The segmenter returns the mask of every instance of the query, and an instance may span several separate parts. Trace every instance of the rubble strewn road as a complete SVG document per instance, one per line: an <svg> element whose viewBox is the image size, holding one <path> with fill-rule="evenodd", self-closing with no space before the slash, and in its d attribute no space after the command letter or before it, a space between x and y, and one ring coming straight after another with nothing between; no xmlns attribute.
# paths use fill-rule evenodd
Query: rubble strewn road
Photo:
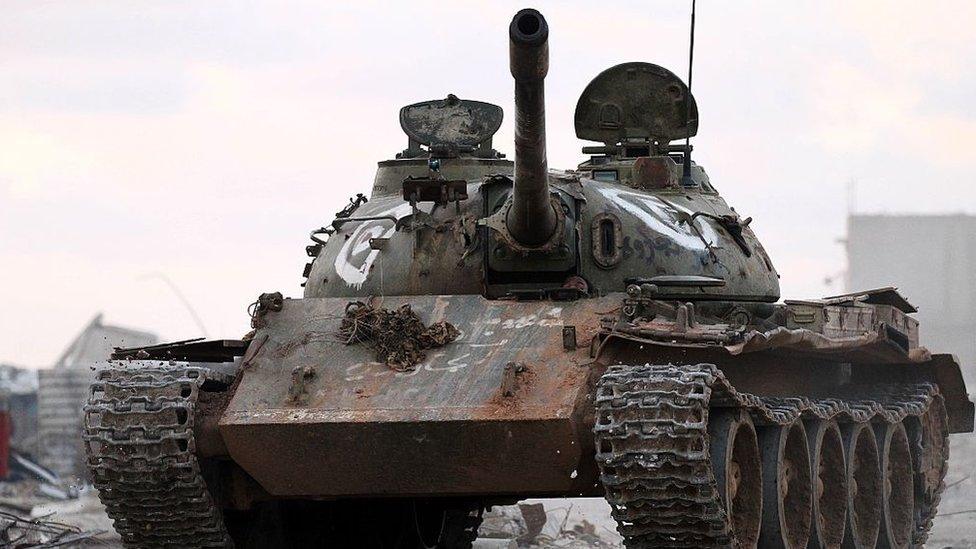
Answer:
<svg viewBox="0 0 976 549"><path fill-rule="evenodd" d="M90 490L84 490L75 498L60 500L48 498L38 487L38 483L27 481L0 483L0 546L16 549L55 547L87 547L122 548L119 538L114 531L110 520L94 492Z"/></svg>
<svg viewBox="0 0 976 549"><path fill-rule="evenodd" d="M474 549L557 548L622 548L607 506L603 499L580 499L527 501L520 506L496 507L486 516ZM38 481L0 482L0 546L32 530L30 534L11 547L37 547L59 535L82 535L87 536L69 545L113 548L122 548L121 542L94 491L82 490L76 499L57 500L45 495ZM935 521L928 545L932 547L950 547L954 549L976 549L976 511L976 504L971 495L976 487L976 437L965 436L951 438L952 463L940 516ZM533 506L542 504L546 522L532 538L524 537L532 530L524 517L532 514ZM11 516L17 516L25 522L15 525L11 524ZM101 531L96 537L88 535Z"/></svg>

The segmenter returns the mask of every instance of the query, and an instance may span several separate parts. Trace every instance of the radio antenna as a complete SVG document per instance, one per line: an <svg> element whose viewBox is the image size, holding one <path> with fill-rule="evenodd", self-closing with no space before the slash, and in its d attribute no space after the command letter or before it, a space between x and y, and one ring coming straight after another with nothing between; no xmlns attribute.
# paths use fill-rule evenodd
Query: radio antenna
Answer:
<svg viewBox="0 0 976 549"><path fill-rule="evenodd" d="M685 99L686 105L686 129L689 133L686 136L682 184L686 186L692 186L694 185L691 175L691 156L690 135L690 122L692 98L691 94L693 70L694 48L696 0L692 0L689 52L688 77L687 95Z"/></svg>

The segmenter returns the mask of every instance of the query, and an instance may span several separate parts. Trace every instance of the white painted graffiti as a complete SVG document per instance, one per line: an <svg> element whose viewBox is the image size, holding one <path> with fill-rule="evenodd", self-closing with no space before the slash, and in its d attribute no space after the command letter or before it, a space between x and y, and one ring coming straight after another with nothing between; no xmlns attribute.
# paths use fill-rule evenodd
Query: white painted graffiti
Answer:
<svg viewBox="0 0 976 549"><path fill-rule="evenodd" d="M531 314L509 319L492 318L485 321L486 325L496 326L502 329L521 329L532 326L550 327L555 326L560 326L564 323L561 317L562 311L562 307L554 307L542 314ZM491 331L484 334L489 336L495 332Z"/></svg>
<svg viewBox="0 0 976 549"><path fill-rule="evenodd" d="M680 222L679 213L684 217L692 215L692 211L677 205L668 204L656 197L615 188L607 187L598 187L598 191L610 201L638 218L657 233L668 236L681 247L690 250L704 251L706 247L704 240L716 244L719 240L719 236L715 229L709 223L698 220L687 223ZM695 230L696 226L701 232L701 238ZM690 223L696 223L695 227L691 227Z"/></svg>
<svg viewBox="0 0 976 549"><path fill-rule="evenodd" d="M378 362L360 362L349 365L345 370L345 382L351 382L362 381L368 377L375 378L390 376L397 378L407 378L415 376L422 372L441 374L448 373L453 374L469 367L472 363L468 360L472 353L466 353L448 360L442 363L445 353L436 353L423 363L419 364L414 369L403 371L395 371L385 364ZM481 359L473 364L479 364L485 361Z"/></svg>
<svg viewBox="0 0 976 549"><path fill-rule="evenodd" d="M479 367L491 360L499 361L499 357L491 354L490 348L508 347L513 339L502 337L489 342L482 338L480 342L467 342L463 329L454 344L466 347L471 350L449 358L449 353L442 351L433 352L425 361L409 371L394 371L385 364L378 362L358 362L345 367L345 381L350 382L362 381L368 378L377 378L388 376L399 378L412 377L424 372L430 374L455 374L470 367ZM542 313L525 315L514 318L503 319L496 317L486 319L475 323L481 326L493 326L495 330L482 330L481 334L485 336L494 335L496 330L521 330L528 327L557 327L563 325L563 307L552 307Z"/></svg>
<svg viewBox="0 0 976 549"><path fill-rule="evenodd" d="M346 367L345 372L345 381L349 382L362 381L368 377L373 378L378 378L388 376L396 378L407 378L415 376L423 369L423 364L411 370L398 371L392 369L387 365L380 362L357 362Z"/></svg>
<svg viewBox="0 0 976 549"><path fill-rule="evenodd" d="M373 238L389 238L395 233L395 225L388 220L361 222L356 226L337 254L335 261L335 271L346 283L359 289L368 277L370 269L378 256L379 250L371 249L368 242ZM410 213L411 209L410 204L402 204L384 210L362 215L377 216L392 216L398 219Z"/></svg>

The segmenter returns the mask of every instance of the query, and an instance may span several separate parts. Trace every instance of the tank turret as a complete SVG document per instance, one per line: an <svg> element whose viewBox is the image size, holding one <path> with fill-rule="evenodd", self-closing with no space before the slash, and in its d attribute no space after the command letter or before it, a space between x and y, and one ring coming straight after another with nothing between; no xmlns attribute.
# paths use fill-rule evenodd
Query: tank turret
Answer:
<svg viewBox="0 0 976 549"><path fill-rule="evenodd" d="M523 9L515 15L509 27L510 45L510 69L515 82L515 178L512 205L505 220L508 230L520 244L528 246L541 245L553 237L557 224L557 216L549 197L548 174L546 150L544 80L548 71L548 25L542 14L533 9Z"/></svg>

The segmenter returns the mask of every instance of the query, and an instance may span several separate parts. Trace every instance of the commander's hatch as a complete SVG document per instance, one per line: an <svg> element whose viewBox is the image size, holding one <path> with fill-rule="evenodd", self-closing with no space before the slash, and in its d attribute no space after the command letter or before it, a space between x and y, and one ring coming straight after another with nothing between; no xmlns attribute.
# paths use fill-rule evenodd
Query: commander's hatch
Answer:
<svg viewBox="0 0 976 549"><path fill-rule="evenodd" d="M585 154L605 154L610 156L631 158L664 154L671 152L684 152L684 146L669 146L670 142L696 135L698 128L698 112L696 102L683 81L671 71L655 64L643 62L629 62L609 68L593 79L582 93L575 110L575 127L577 137L584 140L603 142L602 146L583 147Z"/></svg>
<svg viewBox="0 0 976 549"><path fill-rule="evenodd" d="M502 107L488 103L461 99L451 93L445 99L420 102L403 107L399 113L400 125L408 137L408 148L399 154L397 158L413 158L429 156L436 158L446 158L467 155L483 158L503 158L503 155L492 149L492 137L499 130L503 117Z"/></svg>

